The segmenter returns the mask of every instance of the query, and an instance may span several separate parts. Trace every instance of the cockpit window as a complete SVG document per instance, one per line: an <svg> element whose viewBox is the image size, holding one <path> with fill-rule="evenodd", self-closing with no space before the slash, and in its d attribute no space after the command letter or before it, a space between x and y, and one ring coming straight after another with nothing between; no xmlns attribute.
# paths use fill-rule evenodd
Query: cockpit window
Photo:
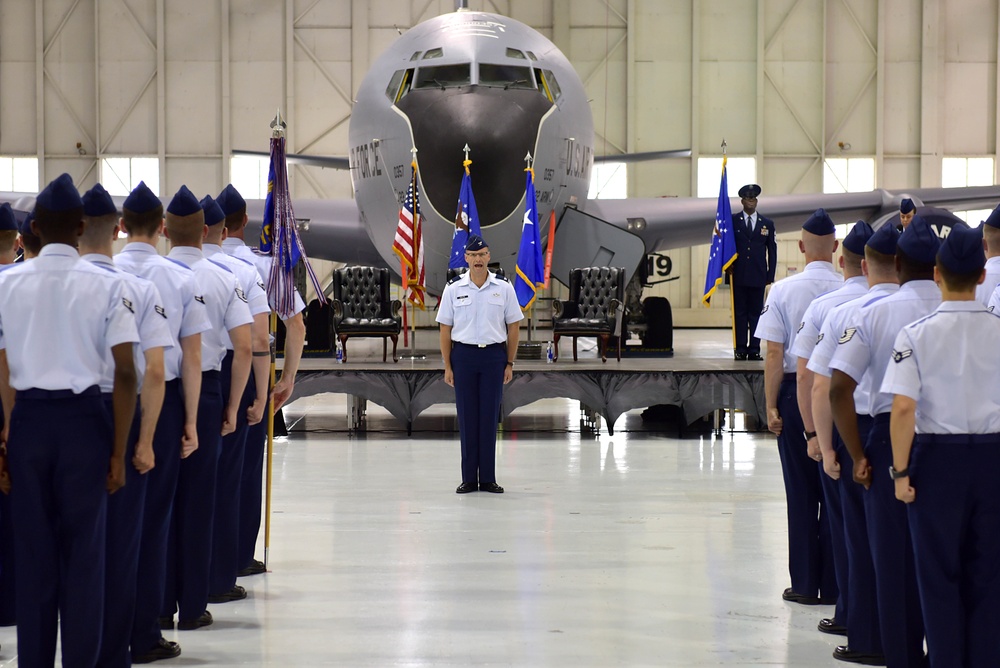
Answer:
<svg viewBox="0 0 1000 668"><path fill-rule="evenodd" d="M537 61L538 59L534 53L530 51L527 51L526 53L529 59L533 61Z"/></svg>
<svg viewBox="0 0 1000 668"><path fill-rule="evenodd" d="M410 59L411 62L414 61L418 60L420 57L422 52L418 51L413 53Z"/></svg>
<svg viewBox="0 0 1000 668"><path fill-rule="evenodd" d="M557 100L561 97L561 89L554 74L551 70L544 70L544 76L547 87L551 95L552 99Z"/></svg>
<svg viewBox="0 0 1000 668"><path fill-rule="evenodd" d="M394 103L400 98L401 86L404 82L404 78L408 79L408 75L412 74L412 70L399 70L394 73L386 89L386 96L390 101Z"/></svg>
<svg viewBox="0 0 1000 668"><path fill-rule="evenodd" d="M457 87L471 84L469 63L445 65L433 67L422 67L417 70L413 87L414 90L419 89Z"/></svg>
<svg viewBox="0 0 1000 668"><path fill-rule="evenodd" d="M522 59L522 60L526 58L524 54L519 50L508 47L506 50L506 56L510 58L518 59Z"/></svg>
<svg viewBox="0 0 1000 668"><path fill-rule="evenodd" d="M422 59L425 60L436 58L439 58L443 56L443 49L439 47L431 49L425 52Z"/></svg>
<svg viewBox="0 0 1000 668"><path fill-rule="evenodd" d="M521 89L534 89L534 79L530 67L524 66L487 64L482 62L479 66L479 85Z"/></svg>

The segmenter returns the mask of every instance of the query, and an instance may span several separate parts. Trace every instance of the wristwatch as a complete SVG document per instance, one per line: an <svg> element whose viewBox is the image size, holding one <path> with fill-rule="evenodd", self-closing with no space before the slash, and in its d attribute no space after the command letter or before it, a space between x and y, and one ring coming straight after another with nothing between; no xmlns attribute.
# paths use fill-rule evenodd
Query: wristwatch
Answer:
<svg viewBox="0 0 1000 668"><path fill-rule="evenodd" d="M889 473L892 480L896 480L907 477L909 476L909 472L908 467L898 471L891 465L889 468Z"/></svg>
<svg viewBox="0 0 1000 668"><path fill-rule="evenodd" d="M507 363L506 364L511 367L515 366L513 361L507 361Z"/></svg>
<svg viewBox="0 0 1000 668"><path fill-rule="evenodd" d="M803 434L805 438L807 441L817 436L817 432L813 431L804 431Z"/></svg>

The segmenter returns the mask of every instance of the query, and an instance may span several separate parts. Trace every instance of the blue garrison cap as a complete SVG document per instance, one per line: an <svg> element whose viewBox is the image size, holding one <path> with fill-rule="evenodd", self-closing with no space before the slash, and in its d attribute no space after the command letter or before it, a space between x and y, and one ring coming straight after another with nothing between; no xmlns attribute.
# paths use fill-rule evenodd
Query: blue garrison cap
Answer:
<svg viewBox="0 0 1000 668"><path fill-rule="evenodd" d="M200 201L200 205L205 215L205 225L210 227L225 221L225 215L223 211L216 201L209 194Z"/></svg>
<svg viewBox="0 0 1000 668"><path fill-rule="evenodd" d="M123 209L138 214L146 213L153 210L162 205L159 199L143 181L140 181L125 200L123 204Z"/></svg>
<svg viewBox="0 0 1000 668"><path fill-rule="evenodd" d="M997 206L991 213L984 222L984 224L996 228L1000 228L1000 206Z"/></svg>
<svg viewBox="0 0 1000 668"><path fill-rule="evenodd" d="M29 212L27 216L18 224L18 231L23 236L36 236L32 230L31 223L34 219L34 212Z"/></svg>
<svg viewBox="0 0 1000 668"><path fill-rule="evenodd" d="M83 204L80 196L69 174L63 173L44 188L38 195L36 203L48 211L57 212L63 212L78 208L82 208Z"/></svg>
<svg viewBox="0 0 1000 668"><path fill-rule="evenodd" d="M0 207L0 231L15 231L18 229L17 222L12 209L9 203L3 203Z"/></svg>
<svg viewBox="0 0 1000 668"><path fill-rule="evenodd" d="M909 213L915 211L916 208L914 204L912 199L908 198L901 199L900 208L900 213Z"/></svg>
<svg viewBox="0 0 1000 668"><path fill-rule="evenodd" d="M465 246L465 250L474 252L488 247L488 245L482 237L474 234L470 234Z"/></svg>
<svg viewBox="0 0 1000 668"><path fill-rule="evenodd" d="M980 271L985 267L986 261L981 227L971 228L954 226L948 236L941 243L937 255L937 261L944 267L950 271L959 274L972 274Z"/></svg>
<svg viewBox="0 0 1000 668"><path fill-rule="evenodd" d="M846 237L843 242L843 247L847 250L858 255L863 255L865 246L867 242L874 233L870 225L863 220L859 220L855 224Z"/></svg>
<svg viewBox="0 0 1000 668"><path fill-rule="evenodd" d="M747 184L740 188L738 192L740 198L757 198L761 192L761 187L756 184Z"/></svg>
<svg viewBox="0 0 1000 668"><path fill-rule="evenodd" d="M835 233L835 227L833 221L824 209L820 208L815 211L801 227L806 231L819 236L831 235Z"/></svg>
<svg viewBox="0 0 1000 668"><path fill-rule="evenodd" d="M184 217L192 215L201 211L201 206L195 195L188 189L186 185L182 185L173 197L166 209L168 213L180 217Z"/></svg>
<svg viewBox="0 0 1000 668"><path fill-rule="evenodd" d="M117 209L110 195L99 182L94 187L87 191L82 197L85 216L94 217L94 218L118 213Z"/></svg>
<svg viewBox="0 0 1000 668"><path fill-rule="evenodd" d="M919 213L914 218L910 224L902 233L898 241L897 246L906 256L918 262L926 264L934 264L936 255L940 245L940 240L929 224Z"/></svg>
<svg viewBox="0 0 1000 668"><path fill-rule="evenodd" d="M900 234L895 225L888 223L884 223L879 229L874 232L866 242L866 246L879 253L890 256L895 255Z"/></svg>
<svg viewBox="0 0 1000 668"><path fill-rule="evenodd" d="M226 216L246 208L246 201L232 184L228 184L219 195L216 200L224 215Z"/></svg>

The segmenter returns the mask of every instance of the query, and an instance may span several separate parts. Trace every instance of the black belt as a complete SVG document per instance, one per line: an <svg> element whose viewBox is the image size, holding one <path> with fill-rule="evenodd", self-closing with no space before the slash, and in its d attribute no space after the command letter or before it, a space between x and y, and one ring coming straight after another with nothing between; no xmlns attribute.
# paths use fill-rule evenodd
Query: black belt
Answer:
<svg viewBox="0 0 1000 668"><path fill-rule="evenodd" d="M987 434L915 434L915 443L922 445L968 445L991 444L1000 443L1000 434L996 433L991 433Z"/></svg>
<svg viewBox="0 0 1000 668"><path fill-rule="evenodd" d="M797 378L797 374L793 372L794 373L783 373L783 382L796 382Z"/></svg>
<svg viewBox="0 0 1000 668"><path fill-rule="evenodd" d="M68 389L58 390L49 390L33 388L25 390L18 390L16 393L16 399L37 400L45 400L66 399L80 397L101 397L100 387L95 385L87 388L78 393Z"/></svg>
<svg viewBox="0 0 1000 668"><path fill-rule="evenodd" d="M482 349L491 348L495 346L505 346L506 344L501 342L488 344L467 344L462 342L452 341L453 346L460 346L469 348Z"/></svg>

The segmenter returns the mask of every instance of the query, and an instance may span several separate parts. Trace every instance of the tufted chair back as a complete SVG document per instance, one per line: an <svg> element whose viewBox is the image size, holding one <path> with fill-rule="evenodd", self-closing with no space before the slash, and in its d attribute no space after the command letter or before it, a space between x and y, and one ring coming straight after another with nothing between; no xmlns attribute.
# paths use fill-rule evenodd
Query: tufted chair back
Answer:
<svg viewBox="0 0 1000 668"><path fill-rule="evenodd" d="M401 306L399 301L390 299L388 269L361 266L339 268L334 271L332 291L334 313L333 322L338 337L342 343L346 359L347 339L352 336L361 336L391 338L393 342L393 357L395 361L396 338L401 330L401 318L398 313ZM383 361L387 353L384 340L383 351Z"/></svg>
<svg viewBox="0 0 1000 668"><path fill-rule="evenodd" d="M559 337L565 335L573 337L574 360L577 360L576 341L577 336L597 337L600 345L602 360L606 361L608 340L613 336L619 338L618 357L620 361L620 339L624 317L623 309L625 288L625 272L623 268L613 267L574 268L570 273L569 288L569 299L564 302L554 301L553 333L557 357Z"/></svg>

